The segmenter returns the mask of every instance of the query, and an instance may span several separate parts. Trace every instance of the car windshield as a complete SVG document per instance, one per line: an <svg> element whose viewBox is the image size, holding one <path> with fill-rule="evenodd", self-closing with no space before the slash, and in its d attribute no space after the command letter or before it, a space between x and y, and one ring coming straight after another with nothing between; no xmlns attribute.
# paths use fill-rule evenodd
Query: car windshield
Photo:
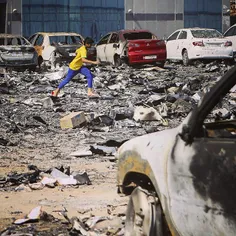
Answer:
<svg viewBox="0 0 236 236"><path fill-rule="evenodd" d="M144 39L152 39L153 37L153 35L149 32L132 32L128 33L125 33L124 36L125 39L128 40Z"/></svg>
<svg viewBox="0 0 236 236"><path fill-rule="evenodd" d="M8 45L15 46L30 45L30 44L25 38L21 37L0 37L0 45Z"/></svg>
<svg viewBox="0 0 236 236"><path fill-rule="evenodd" d="M58 36L50 36L50 41L52 45L53 42L63 45L79 44L82 44L82 38L79 36L71 36L65 35L62 35Z"/></svg>
<svg viewBox="0 0 236 236"><path fill-rule="evenodd" d="M194 38L221 38L223 37L221 33L215 30L191 30L191 32Z"/></svg>

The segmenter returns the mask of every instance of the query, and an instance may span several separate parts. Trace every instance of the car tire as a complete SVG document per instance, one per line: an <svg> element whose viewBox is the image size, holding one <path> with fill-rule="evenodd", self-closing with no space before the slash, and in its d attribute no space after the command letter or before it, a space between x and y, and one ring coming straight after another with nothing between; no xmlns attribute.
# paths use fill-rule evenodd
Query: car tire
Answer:
<svg viewBox="0 0 236 236"><path fill-rule="evenodd" d="M183 65L186 66L190 65L191 63L190 59L189 59L187 50L184 50L182 54L182 57Z"/></svg>
<svg viewBox="0 0 236 236"><path fill-rule="evenodd" d="M141 188L142 187L136 187L131 194L127 208L126 214L125 229L125 236L164 236L163 231L163 216L160 204L157 198L153 196L150 192Z"/></svg>
<svg viewBox="0 0 236 236"><path fill-rule="evenodd" d="M119 67L122 63L121 59L119 55L116 55L114 58L114 63L115 67Z"/></svg>
<svg viewBox="0 0 236 236"><path fill-rule="evenodd" d="M39 56L38 59L38 65L40 68L43 62L43 60L42 56Z"/></svg>
<svg viewBox="0 0 236 236"><path fill-rule="evenodd" d="M158 64L161 68L165 68L164 67L166 61L160 61L162 62L158 62Z"/></svg>
<svg viewBox="0 0 236 236"><path fill-rule="evenodd" d="M34 73L36 70L36 66L31 66L29 69L29 71L33 71Z"/></svg>
<svg viewBox="0 0 236 236"><path fill-rule="evenodd" d="M224 63L227 65L231 66L235 64L235 60L233 59L227 59L229 60L224 60Z"/></svg>

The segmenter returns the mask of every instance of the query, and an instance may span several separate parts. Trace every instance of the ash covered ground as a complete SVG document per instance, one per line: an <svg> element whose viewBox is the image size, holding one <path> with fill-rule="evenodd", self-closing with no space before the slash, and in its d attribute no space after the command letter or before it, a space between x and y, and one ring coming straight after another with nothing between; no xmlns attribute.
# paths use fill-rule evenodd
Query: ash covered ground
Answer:
<svg viewBox="0 0 236 236"><path fill-rule="evenodd" d="M100 94L100 98L88 98L86 91L87 82L82 76L78 75L66 86L58 98L51 98L50 93L59 83L68 70L66 66L59 68L55 71L45 70L34 72L9 72L0 78L0 185L2 210L0 214L0 225L1 235L11 235L15 233L27 235L78 235L123 235L125 212L127 197L120 197L116 192L116 161L114 152L123 142L137 136L177 126L197 104L203 95L231 66L215 62L204 64L199 62L192 66L185 67L180 64L166 64L164 69L147 66L136 68L123 65L118 68L107 65L90 68L94 75L94 89ZM75 185L57 185L49 187L35 186L41 177L40 173L47 173L56 167L61 171L84 171L88 176L90 181ZM60 129L60 119L66 115L83 110L86 116L87 122L74 129ZM24 217L36 206L41 206L44 214L37 222L31 221L19 225L13 224L15 220ZM228 103L222 104L226 112L233 114L235 105Z"/></svg>

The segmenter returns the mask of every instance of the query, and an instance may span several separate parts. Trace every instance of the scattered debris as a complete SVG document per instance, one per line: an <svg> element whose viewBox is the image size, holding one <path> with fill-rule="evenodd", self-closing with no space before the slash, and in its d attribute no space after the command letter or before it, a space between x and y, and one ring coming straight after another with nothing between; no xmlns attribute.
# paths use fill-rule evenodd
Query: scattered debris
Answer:
<svg viewBox="0 0 236 236"><path fill-rule="evenodd" d="M98 145L94 145L90 147L90 150L93 151L91 152L95 154L108 155L115 155L117 150L115 147L102 146Z"/></svg>
<svg viewBox="0 0 236 236"><path fill-rule="evenodd" d="M60 94L58 98L50 97L50 92L57 86L67 71L68 67L63 66L55 70L31 73L27 72L11 72L1 77L0 90L0 158L1 166L11 168L13 163L17 163L21 166L26 166L30 163L35 164L30 166L28 173L20 170L6 174L0 174L0 192L20 191L39 192L43 195L45 190L49 191L62 190L68 188L92 189L100 182L108 181L106 174L86 169L86 165L72 171L68 168L62 167L77 163L82 164L85 159L92 161L97 160L104 165L108 172L114 172L116 165L114 155L119 147L126 141L134 137L168 128L176 127L196 105L210 88L230 67L220 63L204 64L200 62L195 66L184 67L179 64L166 64L164 69L154 68L134 68L123 65L118 68L108 65L95 66L91 68L96 77L94 85L97 92L101 95L99 99L88 99L86 92L86 80L82 77L76 77ZM52 225L45 231L52 233L47 235L68 235L68 228L71 235L114 235L123 235L124 225L120 224L113 228L108 227L115 218L114 213L110 213L108 218L91 215L94 210L90 210L90 215L83 218L79 215L74 219L63 223L53 222L56 226L53 232ZM217 107L212 114L211 118L216 119L220 117L235 117L236 92L233 87L227 101L222 101L222 107ZM30 224L28 228L21 229L10 227L2 233L8 235L20 234L27 235L37 235L36 229ZM60 168L49 168L49 166L56 166L57 162L61 164ZM123 216L116 216L124 223ZM21 221L28 221L29 216ZM96 219L102 219L99 223ZM95 227L89 228L89 224ZM23 225L14 225L15 227Z"/></svg>

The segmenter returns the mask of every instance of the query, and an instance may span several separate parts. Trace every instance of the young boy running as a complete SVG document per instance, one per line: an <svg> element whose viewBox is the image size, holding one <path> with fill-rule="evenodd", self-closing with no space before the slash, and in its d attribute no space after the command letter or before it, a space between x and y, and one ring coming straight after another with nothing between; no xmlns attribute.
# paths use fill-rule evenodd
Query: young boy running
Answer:
<svg viewBox="0 0 236 236"><path fill-rule="evenodd" d="M94 42L92 38L87 37L84 41L84 45L80 47L80 48L76 50L76 56L69 65L69 69L67 75L63 81L61 82L56 90L52 91L52 96L53 96L57 97L60 91L73 77L79 73L80 73L86 77L88 84L88 95L89 97L98 96L93 91L93 76L91 72L88 68L83 65L83 63L89 63L94 64L96 65L100 63L99 61L93 61L86 59L87 55L87 49L91 47Z"/></svg>

